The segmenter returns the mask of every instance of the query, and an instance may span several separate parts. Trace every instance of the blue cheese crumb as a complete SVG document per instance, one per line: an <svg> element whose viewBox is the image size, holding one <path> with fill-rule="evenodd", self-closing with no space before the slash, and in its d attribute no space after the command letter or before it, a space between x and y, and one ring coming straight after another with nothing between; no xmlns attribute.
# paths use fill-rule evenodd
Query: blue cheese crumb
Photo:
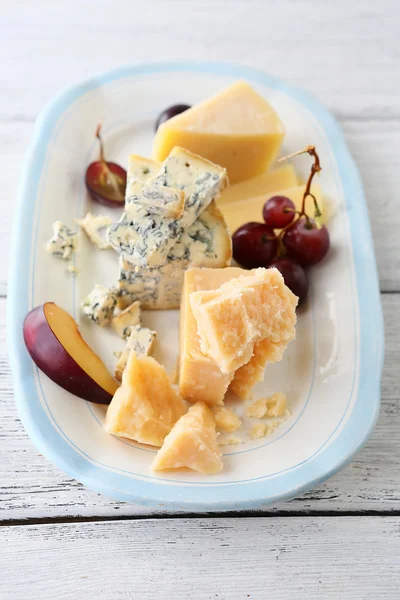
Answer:
<svg viewBox="0 0 400 600"><path fill-rule="evenodd" d="M136 325L140 324L140 318L141 314L140 307L140 302L136 301L129 306L118 314L112 318L111 325L114 330L118 335L124 339L128 338L131 332L132 327Z"/></svg>
<svg viewBox="0 0 400 600"><path fill-rule="evenodd" d="M65 260L70 260L76 250L77 244L77 233L72 231L64 224L60 221L56 221L52 226L53 234L46 246L46 250L55 257Z"/></svg>
<svg viewBox="0 0 400 600"><path fill-rule="evenodd" d="M102 327L108 326L113 318L114 311L117 305L118 291L114 288L109 288L97 284L83 302L82 305L83 314Z"/></svg>
<svg viewBox="0 0 400 600"><path fill-rule="evenodd" d="M115 368L115 377L121 382L123 371L125 370L130 352L133 351L139 357L147 356L151 353L156 337L156 332L146 327L141 327L140 325L134 325L131 329L130 335L125 348L120 356Z"/></svg>
<svg viewBox="0 0 400 600"><path fill-rule="evenodd" d="M91 242L101 250L106 250L112 248L105 238L105 230L111 225L112 221L107 215L94 215L89 212L83 219L76 219L76 223L81 227L88 237ZM104 235L100 234L103 229Z"/></svg>

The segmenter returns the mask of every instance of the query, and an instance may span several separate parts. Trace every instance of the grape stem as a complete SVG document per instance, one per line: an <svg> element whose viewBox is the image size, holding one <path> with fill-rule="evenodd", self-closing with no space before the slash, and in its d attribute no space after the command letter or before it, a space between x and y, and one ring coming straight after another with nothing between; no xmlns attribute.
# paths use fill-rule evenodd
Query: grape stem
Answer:
<svg viewBox="0 0 400 600"><path fill-rule="evenodd" d="M100 157L99 161L105 163L106 163L104 156L104 148L103 141L101 135L102 122L97 125L95 136L99 141L100 151Z"/></svg>
<svg viewBox="0 0 400 600"><path fill-rule="evenodd" d="M119 178L110 169L104 157L104 147L103 140L101 134L102 122L97 125L95 136L98 139L100 148L100 154L99 161L103 164L105 180L114 190L114 192L118 197L121 193L121 191L118 182Z"/></svg>
<svg viewBox="0 0 400 600"><path fill-rule="evenodd" d="M282 229L279 235L279 239L281 240L286 230L302 217L305 217L307 224L310 224L310 219L305 210L307 196L313 199L315 210L315 218L321 217L322 214L319 207L315 196L311 192L311 185L315 174L322 170L319 157L314 146L307 146L306 148L279 159L278 162L281 162L299 155L307 153L314 158L314 163L312 164L310 173L306 183L302 201L301 211L297 211L295 221L293 221L288 225Z"/></svg>

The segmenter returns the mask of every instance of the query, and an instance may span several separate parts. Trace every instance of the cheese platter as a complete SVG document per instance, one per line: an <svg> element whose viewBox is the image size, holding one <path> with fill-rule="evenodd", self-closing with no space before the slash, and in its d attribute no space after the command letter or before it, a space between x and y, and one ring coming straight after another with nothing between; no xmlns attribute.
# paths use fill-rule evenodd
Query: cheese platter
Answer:
<svg viewBox="0 0 400 600"><path fill-rule="evenodd" d="M358 174L335 119L314 98L264 73L231 65L183 62L132 66L79 84L60 95L41 114L25 162L14 234L7 327L17 406L26 429L39 450L61 468L92 489L120 500L164 506L169 510L218 511L258 508L299 494L342 468L369 437L378 414L383 351L383 329L374 255L364 195Z"/></svg>

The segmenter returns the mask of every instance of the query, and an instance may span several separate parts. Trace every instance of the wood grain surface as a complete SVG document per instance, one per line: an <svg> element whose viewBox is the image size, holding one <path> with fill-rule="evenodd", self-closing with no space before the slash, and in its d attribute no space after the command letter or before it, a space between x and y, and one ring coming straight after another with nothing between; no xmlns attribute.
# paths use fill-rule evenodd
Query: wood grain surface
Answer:
<svg viewBox="0 0 400 600"><path fill-rule="evenodd" d="M263 0L153 0L149 2L130 0L36 0L1 0L0 11L0 337L0 599L68 598L202 599L326 598L358 600L399 597L400 465L400 328L398 315L400 311L400 166L400 6L397 0L372 1L358 0L283 0L274 3ZM382 388L382 406L378 424L369 442L348 467L312 491L287 503L271 507L249 519L238 514L217 518L169 518L164 512L113 501L90 491L58 470L39 454L25 433L15 409L5 336L9 244L22 161L33 132L35 119L45 103L69 85L120 65L181 59L230 61L267 71L311 92L335 114L341 125L364 182L376 252L386 328L386 355Z"/></svg>
<svg viewBox="0 0 400 600"><path fill-rule="evenodd" d="M148 600L239 600L294 599L371 600L398 598L398 580L400 532L398 520L390 517L367 518L363 517L323 518L272 518L216 519L187 519L124 521L101 523L54 524L7 528L0 530L0 542L9 549L0 559L0 567L7 575L3 588L8 598L22 598L21 591L29 590L29 597L44 600L75 598L82 600L121 598ZM43 563L43 569L39 569L35 557ZM44 587L43 572L48 573Z"/></svg>

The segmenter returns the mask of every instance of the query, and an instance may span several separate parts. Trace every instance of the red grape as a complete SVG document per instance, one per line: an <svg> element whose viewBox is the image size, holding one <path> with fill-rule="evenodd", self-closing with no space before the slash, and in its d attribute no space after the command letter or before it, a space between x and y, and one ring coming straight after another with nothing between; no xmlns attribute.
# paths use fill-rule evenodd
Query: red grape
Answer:
<svg viewBox="0 0 400 600"><path fill-rule="evenodd" d="M285 283L294 294L299 297L299 305L303 303L306 298L309 286L308 275L301 265L291 258L282 257L271 262L268 266L270 268L274 267L278 269L284 278Z"/></svg>
<svg viewBox="0 0 400 600"><path fill-rule="evenodd" d="M232 236L233 250L233 257L238 263L247 268L265 267L276 255L278 245L278 241L273 231L266 225L262 223L250 222L240 227Z"/></svg>
<svg viewBox="0 0 400 600"><path fill-rule="evenodd" d="M328 252L330 245L330 240L328 231L325 226L318 228L314 220L302 217L293 224L285 233L283 237L283 242L290 257L294 258L301 264L305 266L309 265L313 265L321 261Z"/></svg>
<svg viewBox="0 0 400 600"><path fill-rule="evenodd" d="M126 171L116 163L101 160L91 163L88 167L85 176L85 181L86 187L92 199L102 204L112 206L123 206L125 199L125 193L127 177Z"/></svg>
<svg viewBox="0 0 400 600"><path fill-rule="evenodd" d="M161 112L156 121L155 126L155 131L157 131L160 125L171 118L176 116L180 114L190 108L192 106L185 104L177 104L169 107L162 112Z"/></svg>
<svg viewBox="0 0 400 600"><path fill-rule="evenodd" d="M273 229L281 229L287 226L293 221L295 214L295 205L290 199L284 196L273 196L264 204L263 213L263 217L266 224Z"/></svg>

